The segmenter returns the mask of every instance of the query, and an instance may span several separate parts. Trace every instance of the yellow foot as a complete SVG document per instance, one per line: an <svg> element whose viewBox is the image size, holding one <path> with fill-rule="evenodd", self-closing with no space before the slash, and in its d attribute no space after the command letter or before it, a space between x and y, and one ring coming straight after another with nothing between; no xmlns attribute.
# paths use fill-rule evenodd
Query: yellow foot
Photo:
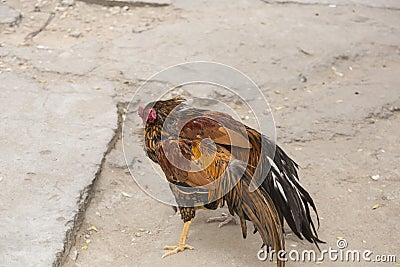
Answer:
<svg viewBox="0 0 400 267"><path fill-rule="evenodd" d="M164 258L171 255L176 254L185 250L186 249L194 250L193 249L195 248L191 246L186 244L180 244L177 246L166 246L165 245L164 250L171 250L171 251L166 253L161 257Z"/></svg>

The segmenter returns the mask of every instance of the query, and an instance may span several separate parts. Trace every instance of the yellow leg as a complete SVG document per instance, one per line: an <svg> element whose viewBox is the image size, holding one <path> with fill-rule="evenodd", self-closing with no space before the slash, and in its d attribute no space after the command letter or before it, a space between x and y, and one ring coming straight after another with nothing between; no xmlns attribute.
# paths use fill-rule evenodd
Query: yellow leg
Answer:
<svg viewBox="0 0 400 267"><path fill-rule="evenodd" d="M178 246L165 246L164 249L166 250L170 250L172 251L166 253L161 257L163 258L183 251L186 249L193 249L195 248L191 246L186 244L186 240L189 230L192 221L187 221L189 222L185 222L184 225L181 236L179 240L179 242Z"/></svg>

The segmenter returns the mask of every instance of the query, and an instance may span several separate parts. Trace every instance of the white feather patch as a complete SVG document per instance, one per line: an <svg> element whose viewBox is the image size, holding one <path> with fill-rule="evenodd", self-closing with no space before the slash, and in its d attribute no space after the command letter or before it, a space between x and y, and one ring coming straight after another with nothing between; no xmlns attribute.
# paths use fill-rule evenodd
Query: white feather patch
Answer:
<svg viewBox="0 0 400 267"><path fill-rule="evenodd" d="M284 198L287 203L287 200L284 190L282 186L276 178L275 174L273 172L271 173L273 178L275 187L278 188L278 189L283 197L284 197Z"/></svg>
<svg viewBox="0 0 400 267"><path fill-rule="evenodd" d="M267 156L267 158L272 167L279 173L281 173L281 171L280 170L271 158Z"/></svg>

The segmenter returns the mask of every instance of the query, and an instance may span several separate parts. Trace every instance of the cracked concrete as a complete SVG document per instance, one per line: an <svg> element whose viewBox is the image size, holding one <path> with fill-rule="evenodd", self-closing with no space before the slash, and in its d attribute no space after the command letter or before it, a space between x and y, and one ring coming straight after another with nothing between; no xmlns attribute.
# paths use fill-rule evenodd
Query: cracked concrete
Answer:
<svg viewBox="0 0 400 267"><path fill-rule="evenodd" d="M2 256L0 260L10 266L47 266L52 264L57 253L63 250L65 234L73 228L76 214L78 213L83 189L92 183L98 171L108 144L113 137L117 117L114 103L110 95L84 85L61 83L53 87L51 83L43 84L26 75L4 72L0 74L2 82L0 86L0 101L2 121L1 128L2 135L1 144L2 149L1 158L2 193L0 199L2 204L1 211L3 219L0 223Z"/></svg>

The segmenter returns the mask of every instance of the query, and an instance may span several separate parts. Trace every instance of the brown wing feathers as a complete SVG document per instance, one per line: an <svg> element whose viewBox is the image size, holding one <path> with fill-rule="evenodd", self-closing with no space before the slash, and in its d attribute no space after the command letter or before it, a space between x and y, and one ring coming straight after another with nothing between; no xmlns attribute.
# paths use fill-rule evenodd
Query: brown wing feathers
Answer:
<svg viewBox="0 0 400 267"><path fill-rule="evenodd" d="M247 234L246 220L252 221L255 227L260 234L264 244L271 247L277 251L284 249L284 243L282 227L279 215L270 197L259 189L251 192L249 187L252 179L252 175L246 168L247 164L238 160L231 160L229 153L225 148L218 146L213 162L200 171L194 172L187 172L176 167L167 160L171 152L175 157L181 153L187 159L198 161L202 159L197 155L201 153L206 154L214 152L214 148L210 146L208 150L200 141L176 140L168 140L161 143L157 153L158 161L170 181L176 184L183 183L192 187L199 186L206 186L210 183L215 182L213 186L208 190L208 202L219 201L225 201L231 213L239 215L244 239ZM175 189L173 194L186 194L183 192ZM283 266L283 262L278 262L278 266ZM183 196L178 196L178 198L183 198Z"/></svg>

